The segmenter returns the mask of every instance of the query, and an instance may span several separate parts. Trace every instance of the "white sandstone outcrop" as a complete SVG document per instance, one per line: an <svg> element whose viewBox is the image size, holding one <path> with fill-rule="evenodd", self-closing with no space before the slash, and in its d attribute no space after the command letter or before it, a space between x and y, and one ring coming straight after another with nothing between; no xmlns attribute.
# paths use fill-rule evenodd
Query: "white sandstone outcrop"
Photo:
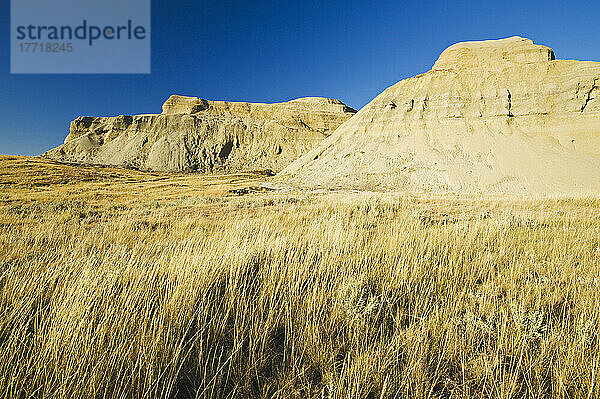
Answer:
<svg viewBox="0 0 600 399"><path fill-rule="evenodd" d="M215 101L173 95L163 104L163 114L109 117L80 117L71 123L70 132L63 145L47 152L43 155L59 161L92 164L119 165L148 170L167 171L196 171L203 172L263 169L280 170L292 161L316 145L356 112L338 100L314 97L301 98L283 103L265 104L238 102Z"/></svg>
<svg viewBox="0 0 600 399"><path fill-rule="evenodd" d="M518 36L506 39L455 44L444 51L430 71L398 83L385 90L330 136L285 169L279 177L307 186L380 189L423 190L466 193L489 192L536 193L551 194L600 193L600 62L555 60L554 51Z"/></svg>

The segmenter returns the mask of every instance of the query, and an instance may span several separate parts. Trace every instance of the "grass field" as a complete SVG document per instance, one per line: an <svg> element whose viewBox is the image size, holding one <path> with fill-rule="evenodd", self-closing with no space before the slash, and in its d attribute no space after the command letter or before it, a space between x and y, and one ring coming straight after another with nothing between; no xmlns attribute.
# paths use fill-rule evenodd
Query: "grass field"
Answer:
<svg viewBox="0 0 600 399"><path fill-rule="evenodd" d="M522 398L600 398L600 199L538 199L420 194L270 190L260 183L270 179L258 173L212 176L151 173L120 169L63 165L36 158L2 156L0 160L0 398L234 398L238 397L321 398Z"/></svg>

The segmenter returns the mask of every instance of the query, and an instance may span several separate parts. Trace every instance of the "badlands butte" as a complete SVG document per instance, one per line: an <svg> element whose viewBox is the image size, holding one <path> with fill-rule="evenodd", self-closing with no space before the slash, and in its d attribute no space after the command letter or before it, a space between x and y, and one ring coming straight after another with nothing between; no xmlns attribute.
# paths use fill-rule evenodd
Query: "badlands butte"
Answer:
<svg viewBox="0 0 600 399"><path fill-rule="evenodd" d="M276 180L304 187L475 193L557 194L580 195L600 193L600 62L557 60L552 49L520 37L496 40L458 43L446 49L428 72L402 81L388 88L358 112L335 100L319 98L303 98L280 104L231 103L173 96L166 102L161 115L120 116L115 118L81 117L74 121L64 144L43 155L60 161L131 166L143 169L174 171L228 171L268 168L280 172Z"/></svg>
<svg viewBox="0 0 600 399"><path fill-rule="evenodd" d="M44 154L50 158L65 162L126 166L145 170L215 172L254 169L267 169L278 171L295 159L312 148L356 112L337 100L314 97L302 98L278 104L261 104L240 102L210 101L199 98L173 95L163 105L161 114L109 117L80 117L71 123L70 132L62 145Z"/></svg>

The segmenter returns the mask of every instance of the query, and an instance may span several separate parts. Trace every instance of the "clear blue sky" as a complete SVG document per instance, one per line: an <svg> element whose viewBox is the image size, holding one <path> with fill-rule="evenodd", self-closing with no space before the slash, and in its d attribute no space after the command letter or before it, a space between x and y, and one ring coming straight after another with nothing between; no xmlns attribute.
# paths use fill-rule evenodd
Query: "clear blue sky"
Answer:
<svg viewBox="0 0 600 399"><path fill-rule="evenodd" d="M372 1L196 1L178 0L152 1L152 73L148 75L11 75L9 53L9 1L5 0L1 9L0 74L0 154L35 155L60 144L68 132L69 122L80 115L112 116L122 114L159 113L163 101L172 93L212 99L264 102L283 101L303 96L321 96L337 98L358 110L387 87L400 80L428 70L444 48L458 41L489 39L520 35L554 48L557 58L600 60L600 24L598 20L598 1L414 1L406 2L386 0Z"/></svg>

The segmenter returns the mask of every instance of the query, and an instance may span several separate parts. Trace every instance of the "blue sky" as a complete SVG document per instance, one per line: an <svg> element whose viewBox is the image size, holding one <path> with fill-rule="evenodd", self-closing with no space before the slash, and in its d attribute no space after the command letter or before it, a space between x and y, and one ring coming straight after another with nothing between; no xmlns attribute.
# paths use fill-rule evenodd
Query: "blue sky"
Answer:
<svg viewBox="0 0 600 399"><path fill-rule="evenodd" d="M321 96L337 98L358 110L384 89L400 80L428 70L444 48L458 41L489 39L520 35L553 48L558 58L600 61L600 27L597 1L478 1L350 1L152 1L152 74L145 75L10 75L9 47L9 1L4 0L1 8L0 77L0 154L36 155L60 144L68 132L69 122L80 115L112 116L122 114L159 113L163 101L172 93L218 100L268 102L283 101L304 96Z"/></svg>

